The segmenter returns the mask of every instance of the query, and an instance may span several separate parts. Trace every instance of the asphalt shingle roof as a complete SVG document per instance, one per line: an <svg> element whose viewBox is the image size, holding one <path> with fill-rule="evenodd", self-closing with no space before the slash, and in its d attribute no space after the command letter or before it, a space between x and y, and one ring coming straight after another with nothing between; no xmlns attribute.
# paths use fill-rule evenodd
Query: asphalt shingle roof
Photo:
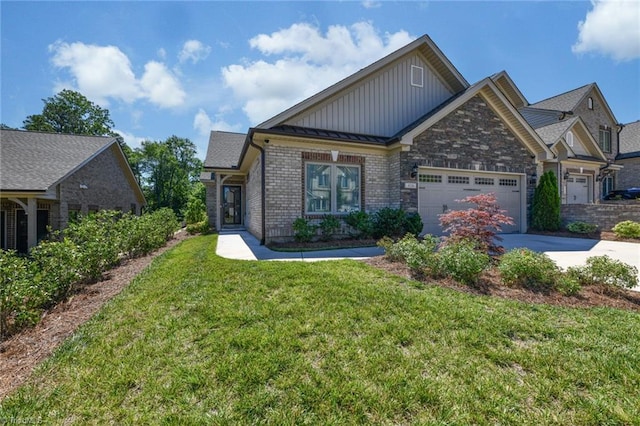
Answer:
<svg viewBox="0 0 640 426"><path fill-rule="evenodd" d="M212 168L232 168L238 166L247 134L218 131L211 131L210 136L207 153L203 167Z"/></svg>
<svg viewBox="0 0 640 426"><path fill-rule="evenodd" d="M536 132L547 145L551 145L558 141L563 134L578 120L578 116L573 118L535 129Z"/></svg>
<svg viewBox="0 0 640 426"><path fill-rule="evenodd" d="M112 137L100 137L24 131L16 130L0 130L0 190L29 191L45 191L112 144L118 141Z"/></svg>
<svg viewBox="0 0 640 426"><path fill-rule="evenodd" d="M631 123L625 124L620 134L620 148L619 150L620 154L636 153L636 152L640 153L640 120Z"/></svg>
<svg viewBox="0 0 640 426"><path fill-rule="evenodd" d="M592 88L595 85L592 83L578 88L529 105L531 107L542 109L562 111L573 111L577 105Z"/></svg>

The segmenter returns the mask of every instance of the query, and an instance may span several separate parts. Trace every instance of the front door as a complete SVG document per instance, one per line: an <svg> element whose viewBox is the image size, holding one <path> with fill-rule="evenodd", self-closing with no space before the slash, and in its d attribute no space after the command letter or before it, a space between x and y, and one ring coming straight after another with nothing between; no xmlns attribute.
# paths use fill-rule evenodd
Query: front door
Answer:
<svg viewBox="0 0 640 426"><path fill-rule="evenodd" d="M223 185L223 225L242 225L242 207L241 186Z"/></svg>
<svg viewBox="0 0 640 426"><path fill-rule="evenodd" d="M20 253L27 253L28 249L28 217L24 210L18 209L16 212L16 250ZM49 224L49 210L37 210L37 225L36 234L38 242L47 235L47 227Z"/></svg>

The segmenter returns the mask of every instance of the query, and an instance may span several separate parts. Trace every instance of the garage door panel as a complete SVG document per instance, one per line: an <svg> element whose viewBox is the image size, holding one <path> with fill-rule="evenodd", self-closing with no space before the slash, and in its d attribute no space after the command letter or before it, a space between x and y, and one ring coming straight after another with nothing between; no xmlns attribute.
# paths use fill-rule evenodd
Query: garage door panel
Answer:
<svg viewBox="0 0 640 426"><path fill-rule="evenodd" d="M464 210L470 208L469 204L455 202L469 196L493 192L501 209L506 210L508 215L514 219L515 225L503 226L502 232L518 232L520 228L521 195L519 175L494 174L483 172L473 172L450 170L443 171L435 170L422 170L419 175L418 197L419 201L419 212L424 223L423 234L442 235L442 230L438 216L447 210Z"/></svg>

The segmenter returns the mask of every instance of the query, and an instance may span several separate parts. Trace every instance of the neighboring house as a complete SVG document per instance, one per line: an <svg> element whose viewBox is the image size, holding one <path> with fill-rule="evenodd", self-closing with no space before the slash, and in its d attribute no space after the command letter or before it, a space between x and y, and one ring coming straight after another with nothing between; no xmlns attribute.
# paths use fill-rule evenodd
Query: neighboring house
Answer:
<svg viewBox="0 0 640 426"><path fill-rule="evenodd" d="M146 201L125 156L115 138L72 135L12 130L0 130L0 243L2 249L14 249L24 253L46 235L48 226L55 230L65 228L68 222L79 215L106 209L125 211L139 214Z"/></svg>
<svg viewBox="0 0 640 426"><path fill-rule="evenodd" d="M617 161L619 142L619 135L622 125L618 123L605 98L596 83L592 83L519 109L521 113L552 149L557 157L553 164L546 164L544 169L551 169L556 173L563 203L575 203L579 204L596 202L616 187L617 174L623 169Z"/></svg>
<svg viewBox="0 0 640 426"><path fill-rule="evenodd" d="M619 135L620 140L619 151L616 159L616 163L624 167L618 174L615 189L625 189L633 187L640 187L640 120L631 123L625 124Z"/></svg>
<svg viewBox="0 0 640 426"><path fill-rule="evenodd" d="M530 200L544 161L555 161L553 151L517 110L528 105L505 71L470 85L428 36L424 36L393 53L242 134L212 131L202 179L207 188L207 204L210 223L219 229L229 226L244 226L264 243L292 239L292 223L301 216L318 222L326 214L343 215L354 210L373 212L385 207L401 208L421 214L425 233L441 234L438 215L449 209L467 208L454 200L481 193L495 192L500 204L517 223L506 232L526 232ZM592 141L585 137L585 150L592 150Z"/></svg>

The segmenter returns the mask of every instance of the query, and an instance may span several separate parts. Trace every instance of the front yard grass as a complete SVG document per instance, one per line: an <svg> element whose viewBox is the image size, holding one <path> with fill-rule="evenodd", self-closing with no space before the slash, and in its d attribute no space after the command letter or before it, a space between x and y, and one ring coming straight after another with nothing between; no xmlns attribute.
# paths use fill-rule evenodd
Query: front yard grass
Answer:
<svg viewBox="0 0 640 426"><path fill-rule="evenodd" d="M636 313L606 308L569 309L470 295L393 276L357 261L303 262L268 262L228 260L215 256L216 235L189 239L161 256L124 291L83 327L35 372L27 384L1 402L0 419L28 419L57 424L299 424L613 424L639 424L640 412L640 316Z"/></svg>

